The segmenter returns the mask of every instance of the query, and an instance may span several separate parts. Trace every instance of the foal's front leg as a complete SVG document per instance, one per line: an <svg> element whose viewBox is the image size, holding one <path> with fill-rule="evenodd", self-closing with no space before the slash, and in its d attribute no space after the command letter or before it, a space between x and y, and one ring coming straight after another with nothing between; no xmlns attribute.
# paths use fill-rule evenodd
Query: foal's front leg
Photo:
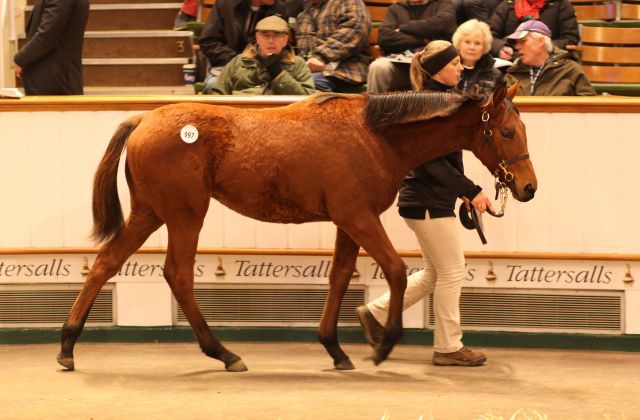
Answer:
<svg viewBox="0 0 640 420"><path fill-rule="evenodd" d="M355 265L359 249L359 246L342 230L338 228L333 258L332 266L329 279L330 289L325 303L322 317L318 331L318 335L319 339L333 359L335 368L342 370L350 370L355 368L349 358L340 347L337 337L337 326L339 311L344 295L348 287Z"/></svg>

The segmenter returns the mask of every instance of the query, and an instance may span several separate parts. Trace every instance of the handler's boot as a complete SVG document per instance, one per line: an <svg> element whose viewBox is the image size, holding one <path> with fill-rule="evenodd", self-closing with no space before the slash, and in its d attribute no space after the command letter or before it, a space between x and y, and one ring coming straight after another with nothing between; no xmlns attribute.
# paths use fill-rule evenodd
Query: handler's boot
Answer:
<svg viewBox="0 0 640 420"><path fill-rule="evenodd" d="M375 318L366 305L358 307L356 310L359 321L363 328L365 337L368 344L375 349L376 345L382 342L384 335L384 328Z"/></svg>
<svg viewBox="0 0 640 420"><path fill-rule="evenodd" d="M474 352L468 348L464 347L457 351L449 353L440 353L434 351L433 358L433 364L441 366L478 366L483 364L486 360L486 356L482 353L478 352Z"/></svg>

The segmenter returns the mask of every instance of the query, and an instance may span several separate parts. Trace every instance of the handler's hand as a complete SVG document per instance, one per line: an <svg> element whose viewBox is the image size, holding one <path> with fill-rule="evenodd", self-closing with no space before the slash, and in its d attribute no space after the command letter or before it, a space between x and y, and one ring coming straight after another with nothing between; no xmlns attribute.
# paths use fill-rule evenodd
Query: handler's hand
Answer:
<svg viewBox="0 0 640 420"><path fill-rule="evenodd" d="M17 77L21 79L22 79L23 70L20 66L16 65L15 66L15 72Z"/></svg>
<svg viewBox="0 0 640 420"><path fill-rule="evenodd" d="M494 210L491 203L490 199L483 193L485 192L480 191L474 198L471 202L472 202L473 206L482 213L483 213L488 209L489 209L493 212Z"/></svg>
<svg viewBox="0 0 640 420"><path fill-rule="evenodd" d="M319 72L323 71L325 67L325 63L324 63L320 60L314 57L310 57L306 62L311 72Z"/></svg>

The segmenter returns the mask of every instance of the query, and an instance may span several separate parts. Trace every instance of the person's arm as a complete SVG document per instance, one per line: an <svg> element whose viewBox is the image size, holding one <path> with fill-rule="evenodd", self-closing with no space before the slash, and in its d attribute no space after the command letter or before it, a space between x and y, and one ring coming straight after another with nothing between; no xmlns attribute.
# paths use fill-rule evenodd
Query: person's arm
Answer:
<svg viewBox="0 0 640 420"><path fill-rule="evenodd" d="M34 35L18 52L14 58L14 62L23 69L28 69L28 67L42 58L52 51L59 43L63 32L67 25L75 6L75 2L71 0L51 0L44 2L40 23Z"/></svg>
<svg viewBox="0 0 640 420"><path fill-rule="evenodd" d="M239 56L231 60L221 71L211 92L212 94L223 95L230 95L233 93L233 89L234 81L236 77L235 74L237 70L236 62Z"/></svg>
<svg viewBox="0 0 640 420"><path fill-rule="evenodd" d="M339 61L353 54L355 50L365 43L368 37L370 26L370 19L365 7L361 1L350 1L344 0L339 4L337 30L325 39L316 39L317 44L314 55L319 56L325 63Z"/></svg>
<svg viewBox="0 0 640 420"><path fill-rule="evenodd" d="M202 31L200 38L198 42L202 53L206 56L213 67L225 66L231 59L237 55L236 51L227 44L224 35L224 21L222 13L220 9L220 2L216 2Z"/></svg>
<svg viewBox="0 0 640 420"><path fill-rule="evenodd" d="M442 157L430 161L424 164L425 170L434 178L439 182L445 185L452 190L455 191L458 196L465 196L471 201L482 189L451 164L446 158Z"/></svg>
<svg viewBox="0 0 640 420"><path fill-rule="evenodd" d="M392 5L390 5L378 33L378 42L380 46L386 54L403 52L408 49L416 48L420 46L424 46L424 39L399 31L399 25L396 13L397 8Z"/></svg>
<svg viewBox="0 0 640 420"><path fill-rule="evenodd" d="M512 7L512 3L503 0L496 8L490 19L489 24L493 36L491 53L494 57L498 57L501 48L506 45L506 37L510 35L505 33L505 25L507 18L507 16Z"/></svg>
<svg viewBox="0 0 640 420"><path fill-rule="evenodd" d="M426 40L441 39L450 39L456 27L456 14L455 7L452 1L448 0L440 0L435 5L435 11L431 17L411 21L400 25L399 30L404 33Z"/></svg>
<svg viewBox="0 0 640 420"><path fill-rule="evenodd" d="M574 8L570 1L559 1L558 20L558 33L553 35L553 44L558 47L566 50L566 45L577 45L580 40L579 30Z"/></svg>
<svg viewBox="0 0 640 420"><path fill-rule="evenodd" d="M578 74L574 84L574 94L577 96L592 96L597 95L597 93L578 64L575 63L576 70Z"/></svg>
<svg viewBox="0 0 640 420"><path fill-rule="evenodd" d="M311 72L303 59L299 57L296 57L291 72L284 70L279 73L276 77L271 80L271 86L273 93L281 95L309 95L316 92Z"/></svg>

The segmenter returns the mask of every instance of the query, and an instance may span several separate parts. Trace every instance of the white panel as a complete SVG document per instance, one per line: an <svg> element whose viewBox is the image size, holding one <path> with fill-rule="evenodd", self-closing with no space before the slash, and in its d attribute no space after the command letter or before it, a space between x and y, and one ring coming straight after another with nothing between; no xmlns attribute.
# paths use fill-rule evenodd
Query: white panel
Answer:
<svg viewBox="0 0 640 420"><path fill-rule="evenodd" d="M223 246L229 248L255 248L256 244L256 221L241 215L227 208L224 208L224 222L225 226L224 237L224 242Z"/></svg>
<svg viewBox="0 0 640 420"><path fill-rule="evenodd" d="M631 252L620 249L619 239L627 233L627 229L612 229L612 221L619 220L620 215L616 209L619 204L616 196L615 179L620 179L618 176L620 161L627 153L622 145L621 129L617 123L619 115L611 114L587 114L584 122L586 134L583 143L584 159L575 163L580 166L576 169L580 175L578 182L584 185L584 195L578 203L568 205L576 210L579 208L584 215L583 240L584 246L582 250L586 252ZM637 199L637 195L624 193L624 201ZM607 155L618 156L615 158L603 158L603 147L607 149ZM575 244L570 248L577 251ZM568 226L564 229L573 228Z"/></svg>
<svg viewBox="0 0 640 420"><path fill-rule="evenodd" d="M172 310L171 293L170 289L166 283L149 283L151 282L139 283L121 282L117 284L116 294L117 302L117 326L160 326L172 324Z"/></svg>
<svg viewBox="0 0 640 420"><path fill-rule="evenodd" d="M554 121L553 114L532 113L521 115L527 130L528 147L538 182L538 189L533 200L520 206L512 206L514 199L510 197L510 202L508 206L512 209L516 207L518 211L517 223L511 226L509 234L517 235L517 244L511 249L504 249L504 251L519 251L523 252L550 251L549 226L551 199L556 184L551 178L551 169L554 161L552 155L554 151L553 125Z"/></svg>
<svg viewBox="0 0 640 420"><path fill-rule="evenodd" d="M262 222L256 222L256 248L276 248L283 249L288 248L288 225Z"/></svg>
<svg viewBox="0 0 640 420"><path fill-rule="evenodd" d="M419 249L417 241L413 233L406 224L398 212L397 201L397 196L392 206L381 215L381 219L385 230L396 250L417 250Z"/></svg>
<svg viewBox="0 0 640 420"><path fill-rule="evenodd" d="M63 238L63 223L62 176L62 141L61 112L31 112L29 119L29 133L28 137L29 147L29 188L32 204L27 211L31 214L32 228L32 240L34 246L49 247L60 246Z"/></svg>
<svg viewBox="0 0 640 420"><path fill-rule="evenodd" d="M625 334L640 334L640 316L638 316L640 305L640 290L625 290L625 310L626 314L625 325Z"/></svg>
<svg viewBox="0 0 640 420"><path fill-rule="evenodd" d="M297 225L293 224L287 225L287 230L288 246L294 249L298 248L307 249L316 249L320 248L320 232L321 226L317 223L306 223Z"/></svg>
<svg viewBox="0 0 640 420"><path fill-rule="evenodd" d="M208 212L205 218L203 228L199 240L199 247L202 248L208 248L206 247L217 248L223 246L224 230L224 206L215 200L211 199Z"/></svg>
<svg viewBox="0 0 640 420"><path fill-rule="evenodd" d="M63 221L64 234L61 246L70 247L93 246L93 242L90 238L92 226L92 191L93 173L96 167L93 152L93 113L81 112L61 112L62 124L61 158L62 162L62 188L60 193L63 198L64 208Z"/></svg>
<svg viewBox="0 0 640 420"><path fill-rule="evenodd" d="M640 197L638 185L640 174L638 162L640 154L640 114L619 114L615 124L618 129L618 148L612 150L613 156L602 157L592 164L596 172L602 172L602 176L609 188L615 191L612 198L613 206L616 210L613 218L607 222L619 226L619 229L610 229L611 243L615 245L611 252L630 253L640 253L640 217L636 214L640 208ZM607 171L599 168L600 163L604 160L615 161L617 170L613 178L607 176ZM607 142L601 143L595 138L590 138L591 141L600 143L601 147L608 148Z"/></svg>
<svg viewBox="0 0 640 420"><path fill-rule="evenodd" d="M335 225L331 222L320 222L321 230L321 234L320 249L334 249L335 245L336 235L337 229Z"/></svg>
<svg viewBox="0 0 640 420"><path fill-rule="evenodd" d="M2 205L0 205L0 247L31 247L31 222L28 216L29 209L32 205L30 192L28 187L30 183L29 162L30 158L29 151L29 113L0 113L0 128L2 132L0 140L0 178L2 182Z"/></svg>

